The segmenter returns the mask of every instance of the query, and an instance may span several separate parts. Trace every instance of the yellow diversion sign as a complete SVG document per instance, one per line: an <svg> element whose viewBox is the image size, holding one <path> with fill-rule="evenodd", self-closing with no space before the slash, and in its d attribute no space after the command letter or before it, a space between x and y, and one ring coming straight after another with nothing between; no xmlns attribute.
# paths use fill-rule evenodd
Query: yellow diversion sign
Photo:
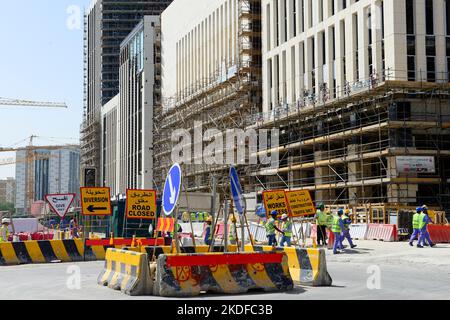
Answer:
<svg viewBox="0 0 450 320"><path fill-rule="evenodd" d="M157 207L156 198L156 190L142 190L128 189L127 192L126 205L127 211L127 219L141 219L152 220L156 218Z"/></svg>
<svg viewBox="0 0 450 320"><path fill-rule="evenodd" d="M291 215L293 217L300 217L307 216L315 214L315 210L314 205L312 201L311 196L308 190L299 190L297 191L287 191L286 196Z"/></svg>
<svg viewBox="0 0 450 320"><path fill-rule="evenodd" d="M103 216L107 216L112 214L111 209L110 188L90 188L83 187L79 189L81 190L82 215Z"/></svg>
<svg viewBox="0 0 450 320"><path fill-rule="evenodd" d="M272 190L270 191L263 191L262 195L266 211L266 216L269 217L271 212L275 209L278 213L278 217L279 217L284 214L288 214L288 208L286 199L285 192L284 190Z"/></svg>

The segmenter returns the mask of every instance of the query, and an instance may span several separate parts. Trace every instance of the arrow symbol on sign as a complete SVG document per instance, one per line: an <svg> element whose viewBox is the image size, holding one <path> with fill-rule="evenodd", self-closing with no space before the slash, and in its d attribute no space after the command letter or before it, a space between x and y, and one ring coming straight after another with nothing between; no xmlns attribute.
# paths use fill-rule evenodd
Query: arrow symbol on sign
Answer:
<svg viewBox="0 0 450 320"><path fill-rule="evenodd" d="M175 204L176 196L176 190L173 186L173 184L171 176L169 174L168 179L169 186L170 192L170 196L169 201L171 205Z"/></svg>
<svg viewBox="0 0 450 320"><path fill-rule="evenodd" d="M105 207L95 207L94 205L90 205L87 209L88 209L88 211L92 213L96 211L107 210L107 208Z"/></svg>

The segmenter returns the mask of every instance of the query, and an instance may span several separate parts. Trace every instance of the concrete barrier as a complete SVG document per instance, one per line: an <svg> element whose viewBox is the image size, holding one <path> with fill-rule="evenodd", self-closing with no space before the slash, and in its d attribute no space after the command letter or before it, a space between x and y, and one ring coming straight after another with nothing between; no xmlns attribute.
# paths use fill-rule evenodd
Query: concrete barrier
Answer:
<svg viewBox="0 0 450 320"><path fill-rule="evenodd" d="M147 254L124 250L113 249L111 248L107 250L105 258L105 266L98 278L98 284L109 287L114 290L119 290L123 293L133 296L144 295L150 295L153 291L153 282L150 273Z"/></svg>
<svg viewBox="0 0 450 320"><path fill-rule="evenodd" d="M302 248L286 247L284 248L275 248L275 251L287 253L289 270L292 278L297 284L308 286L332 286L332 279L327 270L326 255L324 249L308 248ZM274 251L274 248L270 246L255 246L252 248L250 245L246 246L246 251L251 251L252 249L256 251Z"/></svg>
<svg viewBox="0 0 450 320"><path fill-rule="evenodd" d="M202 292L212 293L235 294L246 293L250 290L261 290L267 292L288 291L293 289L293 282L289 272L286 255L284 253L267 252L263 253L198 254L176 255L169 255L163 254L158 257L157 264L156 279L154 283L154 295L166 297L181 297L198 296Z"/></svg>
<svg viewBox="0 0 450 320"><path fill-rule="evenodd" d="M48 240L45 241L6 242L0 244L0 265L10 265L29 264L40 263L63 262L78 262L84 260L83 255L84 252L82 240Z"/></svg>

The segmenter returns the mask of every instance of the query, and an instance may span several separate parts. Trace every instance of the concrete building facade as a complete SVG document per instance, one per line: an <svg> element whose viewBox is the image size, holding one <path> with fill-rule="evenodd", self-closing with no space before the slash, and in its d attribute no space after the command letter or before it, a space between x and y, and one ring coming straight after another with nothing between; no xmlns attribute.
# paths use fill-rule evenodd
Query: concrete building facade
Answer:
<svg viewBox="0 0 450 320"><path fill-rule="evenodd" d="M107 102L119 93L120 44L136 26L145 15L159 15L173 0L120 1L114 0L93 0L85 15L84 58L84 71L85 75L84 86L84 116L81 131L82 168L97 168L97 183L100 183L101 155L101 109Z"/></svg>
<svg viewBox="0 0 450 320"><path fill-rule="evenodd" d="M277 170L254 167L255 188L260 192L258 184L263 183L268 188L306 189L311 191L316 200L331 204L350 203L357 206L369 203L383 203L409 205L427 203L450 209L450 200L448 196L450 168L447 164L450 151L448 125L450 121L449 81L450 59L450 1L439 0L262 0L263 34L263 109L256 124L249 124L254 128L280 127L280 162ZM405 169L401 161L407 161L411 166L425 160L431 164L427 169Z"/></svg>
<svg viewBox="0 0 450 320"><path fill-rule="evenodd" d="M160 16L145 16L144 18L121 44L119 77L120 81L119 89L120 93L103 107L103 154L102 167L103 185L112 187L114 194L125 194L127 188L134 189L153 189L153 125L154 109L160 102L161 69L160 37Z"/></svg>
<svg viewBox="0 0 450 320"><path fill-rule="evenodd" d="M6 178L8 179L0 180L0 202L14 204L15 202L15 190L16 180L13 178Z"/></svg>
<svg viewBox="0 0 450 320"><path fill-rule="evenodd" d="M80 180L80 152L79 147L62 147L58 148L52 147L48 149L42 148L35 151L35 159L31 162L26 162L27 150L20 150L16 152L16 158L18 161L16 165L16 196L15 203L16 213L25 215L30 207L30 197L33 197L32 201L45 200L45 195L50 194L59 194L72 193L79 194ZM29 190L30 176L31 174L31 183L33 190Z"/></svg>

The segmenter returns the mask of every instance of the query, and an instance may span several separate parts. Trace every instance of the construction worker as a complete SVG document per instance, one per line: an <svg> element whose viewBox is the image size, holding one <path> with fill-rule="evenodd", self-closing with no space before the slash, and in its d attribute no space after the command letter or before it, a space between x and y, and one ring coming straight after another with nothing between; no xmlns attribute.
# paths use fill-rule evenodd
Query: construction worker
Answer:
<svg viewBox="0 0 450 320"><path fill-rule="evenodd" d="M212 222L212 218L210 217L208 217L205 222L206 224L204 235L204 243L209 246L210 244L211 246L212 238L212 227L211 229Z"/></svg>
<svg viewBox="0 0 450 320"><path fill-rule="evenodd" d="M343 236L344 225L342 219L343 213L344 213L342 209L338 210L337 215L333 216L333 220L332 224L331 229L334 234L334 238L333 253L336 254L341 253L337 250L339 249L343 249L341 241L341 237Z"/></svg>
<svg viewBox="0 0 450 320"><path fill-rule="evenodd" d="M284 234L283 235L280 244L281 247L284 247L284 244L287 243L287 246L290 247L291 245L292 229L293 225L291 221L288 220L288 216L287 214L283 214L282 217L282 230Z"/></svg>
<svg viewBox="0 0 450 320"><path fill-rule="evenodd" d="M348 209L346 209L345 214L343 214L341 219L342 219L344 226L343 232L343 236L341 238L341 245L343 248L343 243L344 239L347 239L352 249L356 247L357 245L354 244L350 235L350 230L351 220L349 216L350 214L350 210Z"/></svg>
<svg viewBox="0 0 450 320"><path fill-rule="evenodd" d="M327 230L326 232L327 224L327 218L328 218L325 212L325 207L323 203L319 203L317 207L316 215L315 216L317 228L317 241L319 246L322 245L326 246L327 245L326 241L327 237Z"/></svg>
<svg viewBox="0 0 450 320"><path fill-rule="evenodd" d="M184 223L188 223L190 221L189 217L190 219L190 214L186 211L184 212L183 212L182 216L182 220Z"/></svg>
<svg viewBox="0 0 450 320"><path fill-rule="evenodd" d="M237 243L237 230L236 225L237 221L234 215L232 215L230 221L229 239L229 243L233 245L236 245Z"/></svg>
<svg viewBox="0 0 450 320"><path fill-rule="evenodd" d="M423 212L422 207L417 207L416 210L416 212L413 216L412 220L413 232L410 239L409 244L411 246L415 245L413 243L417 236L418 241L420 238L420 227L419 229L420 221L420 214Z"/></svg>
<svg viewBox="0 0 450 320"><path fill-rule="evenodd" d="M279 229L275 224L276 219L279 213L275 210L271 212L271 216L266 223L265 226L266 231L266 235L268 239L268 245L271 246L276 246L277 244L276 236L275 232L277 231L283 234L284 236L284 232Z"/></svg>
<svg viewBox="0 0 450 320"><path fill-rule="evenodd" d="M8 228L10 223L10 220L6 218L5 218L3 219L2 220L2 225L0 229L0 243L3 242L8 242L8 240L10 233Z"/></svg>
<svg viewBox="0 0 450 320"><path fill-rule="evenodd" d="M432 222L432 221L428 215L428 209L426 205L422 206L422 211L419 217L419 222L420 236L419 241L417 245L418 248L423 248L425 241L426 240L430 246L430 247L434 247L435 245L431 240L431 239L427 230L427 227L428 223Z"/></svg>

